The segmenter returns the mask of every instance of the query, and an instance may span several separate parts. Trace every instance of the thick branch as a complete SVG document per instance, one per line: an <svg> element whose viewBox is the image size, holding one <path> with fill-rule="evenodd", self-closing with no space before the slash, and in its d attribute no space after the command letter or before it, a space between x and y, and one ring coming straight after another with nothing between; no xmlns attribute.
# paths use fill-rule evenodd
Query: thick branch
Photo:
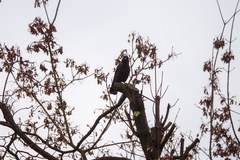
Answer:
<svg viewBox="0 0 240 160"><path fill-rule="evenodd" d="M197 137L192 143L192 144L187 147L186 148L185 153L184 151L184 156L186 159L189 153L196 145L196 144L200 142L200 141Z"/></svg>
<svg viewBox="0 0 240 160"><path fill-rule="evenodd" d="M196 145L196 144L200 142L201 141L197 138L191 143L193 144L191 144L187 147L186 148L184 152L184 140L185 139L181 138L180 142L181 141L180 156L173 156L173 159L176 160L174 159L179 160L186 160L188 158L189 154L189 153Z"/></svg>
<svg viewBox="0 0 240 160"><path fill-rule="evenodd" d="M144 105L141 94L139 94L139 92L134 86L130 84L114 83L113 86L117 91L121 92L129 99L130 103L130 107L133 113L136 127L137 136L139 137L142 148L144 153L146 157L146 159L153 159L156 157L156 153L153 152L153 150L151 150L152 142L153 142L150 131L147 121Z"/></svg>
<svg viewBox="0 0 240 160"><path fill-rule="evenodd" d="M160 153L161 153L165 145L170 138L173 134L173 132L176 126L175 124L172 124L171 127L168 132L165 136L160 145L159 150L160 148Z"/></svg>
<svg viewBox="0 0 240 160"><path fill-rule="evenodd" d="M0 102L0 107L3 113L5 119L11 126L11 127L20 138L31 148L38 153L44 157L44 158L53 160L57 160L57 158L56 158L51 154L47 152L43 149L41 148L28 137L23 132L15 122L13 118L13 116L10 111L8 107L4 104Z"/></svg>

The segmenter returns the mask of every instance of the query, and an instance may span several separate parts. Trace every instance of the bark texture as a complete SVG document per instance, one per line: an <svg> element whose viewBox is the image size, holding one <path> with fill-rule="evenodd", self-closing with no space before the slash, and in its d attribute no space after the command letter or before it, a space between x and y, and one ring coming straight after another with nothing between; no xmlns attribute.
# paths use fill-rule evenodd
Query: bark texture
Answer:
<svg viewBox="0 0 240 160"><path fill-rule="evenodd" d="M115 83L114 84L114 88L118 91L124 94L128 99L130 103L130 107L132 111L133 112L136 130L136 137L137 135L139 139L144 153L147 160L155 159L156 157L156 153L152 146L153 146L153 141L149 127L147 121L146 112L145 114L145 109L142 96L139 92L139 90L134 87L135 86L131 84Z"/></svg>

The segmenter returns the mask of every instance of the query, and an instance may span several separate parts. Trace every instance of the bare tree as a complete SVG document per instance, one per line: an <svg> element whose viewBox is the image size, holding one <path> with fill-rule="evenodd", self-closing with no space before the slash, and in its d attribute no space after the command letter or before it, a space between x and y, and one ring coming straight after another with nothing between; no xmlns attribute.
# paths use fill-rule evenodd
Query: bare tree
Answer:
<svg viewBox="0 0 240 160"><path fill-rule="evenodd" d="M21 159L82 159L86 160L88 155L100 159L137 159L141 158L148 159L178 159L182 160L191 158L195 153L195 147L199 141L198 137L186 148L184 138L176 135L176 124L168 120L171 109L177 103L171 104L169 103L165 114L160 113L161 101L167 90L163 88L163 77L159 82L157 79L158 75L156 70L160 70L162 65L177 54L172 51L165 59L157 57L157 50L156 46L146 39L134 33L129 35L129 42L131 49L122 51L116 61L117 65L121 57L126 54L130 54L131 75L129 79L129 83L114 83L113 87L123 95L115 102L109 94L108 74L105 74L102 69L96 69L91 73L87 64L83 64L79 65L75 60L67 58L62 64L59 57L63 52L63 47L56 42L54 35L57 30L55 25L62 0L58 1L52 20L50 17L47 8L47 0L35 0L35 7L42 7L46 14L46 22L41 18L37 16L29 26L29 33L39 39L27 46L28 53L36 55L41 54L43 58L39 63L34 62L30 59L24 57L20 49L14 46L10 47L4 44L0 45L1 74L4 74L5 81L3 87L1 98L0 107L3 117L0 122L0 126L8 131L0 137L0 159ZM106 85L106 89L103 93L102 98L109 104L109 108L104 108L102 113L96 117L94 123L90 125L86 133L80 132L77 126L73 126L70 121L74 109L63 96L68 87L78 81L81 81L93 76L97 80L97 84ZM107 133L113 122L123 123L127 128L126 131L122 133L124 141L116 142L102 143L103 135ZM145 100L149 101L155 106L154 116L155 122L154 127L150 128L148 124L148 120L145 111ZM119 156L112 155L108 152L114 146L126 153ZM149 96L143 94L144 87L151 87L153 93ZM72 73L70 77L64 74L60 69L63 65ZM149 71L155 73L150 77Z"/></svg>

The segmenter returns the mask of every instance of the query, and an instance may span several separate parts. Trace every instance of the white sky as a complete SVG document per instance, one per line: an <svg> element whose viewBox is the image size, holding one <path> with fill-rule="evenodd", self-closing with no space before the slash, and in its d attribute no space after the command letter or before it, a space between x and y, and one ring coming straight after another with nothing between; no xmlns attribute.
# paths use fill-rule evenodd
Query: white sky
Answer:
<svg viewBox="0 0 240 160"><path fill-rule="evenodd" d="M179 101L170 118L174 119L178 109L181 108L177 121L181 131L189 133L191 129L196 134L199 129L201 113L195 106L203 95L203 88L207 83L208 75L202 72L202 68L203 62L208 60L211 56L213 39L221 34L222 23L215 0L170 0L166 1L160 0L123 0L119 1L101 0L90 0L86 1L78 0L63 0L60 9L56 22L56 26L58 31L56 35L57 40L64 48L64 57L75 58L79 63L87 62L93 69L97 67L103 67L104 71L113 75L112 70L114 66L114 60L118 55L122 49L130 48L127 42L128 34L134 31L145 37L149 37L152 43L157 45L159 58L166 57L173 46L175 52L182 53L179 57L169 62L163 67L164 71L164 81L165 85L169 85L169 89L163 103L174 103L178 97ZM36 16L45 17L43 8L39 9L33 9L33 1L25 0L20 1L12 0L3 0L0 4L0 18L1 22L0 31L0 43L19 46L24 55L26 52L26 47L34 38L28 32L28 25ZM82 83L76 84L68 94L69 103L77 107L76 112L77 116L73 119L74 123L79 124L79 115L82 115L81 122L90 124L94 119L89 120L88 117L98 117L92 113L95 108L105 107L105 103L99 99L103 88L95 84L94 80L87 80ZM226 1L220 1L225 19L228 19L235 7L236 0ZM240 26L239 22L236 22L236 35L240 35L239 30ZM238 38L234 43L239 46ZM235 59L239 59L239 55L235 55ZM147 114L151 114L151 107ZM235 67L240 67L237 63Z"/></svg>

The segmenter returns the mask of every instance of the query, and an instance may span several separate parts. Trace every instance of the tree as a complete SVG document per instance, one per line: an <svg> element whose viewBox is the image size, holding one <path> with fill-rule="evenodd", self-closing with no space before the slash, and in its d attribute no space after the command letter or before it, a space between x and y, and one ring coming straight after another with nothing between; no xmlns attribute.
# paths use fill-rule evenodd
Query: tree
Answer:
<svg viewBox="0 0 240 160"><path fill-rule="evenodd" d="M239 135L240 129L236 122L240 116L239 109L235 106L239 106L239 103L235 95L231 95L231 91L235 85L237 86L238 84L232 84L231 79L234 69L232 66L235 57L234 54L234 28L236 20L236 17L239 11L239 0L238 0L235 7L233 13L229 19L225 20L219 1L217 1L218 8L220 13L223 24L222 32L219 37L215 38L213 44L213 49L211 59L205 62L203 67L203 71L209 73L209 86L204 87L204 97L200 101L200 107L203 112L203 117L206 117L206 121L203 122L200 128L202 133L201 133L204 138L207 134L209 137L209 144L208 148L201 148L209 158L211 160L217 157L228 159L235 157L240 158L240 144ZM230 28L228 29L228 25Z"/></svg>
<svg viewBox="0 0 240 160"><path fill-rule="evenodd" d="M61 1L58 2L53 19L51 20L46 6L48 1L39 1L35 0L35 7L43 7L46 13L47 23L38 16L29 25L29 31L31 35L36 36L37 40L28 45L27 50L29 54L41 54L44 58L39 64L25 58L19 48L14 46L10 47L2 43L0 47L1 70L5 75L5 82L3 85L2 98L0 104L3 118L0 122L1 126L10 130L0 140L4 143L0 146L1 152L1 158L30 159L46 158L47 159L63 159L67 157L74 159L86 159L87 155L93 155L98 159L128 159L127 157L136 156L134 150L125 157L110 157L108 146L118 146L123 150L140 148L144 154L139 154L147 159L155 159L160 156L165 157L174 157L175 155L176 146L170 145L166 148L168 142L173 140L176 124L166 121L171 107L169 103L166 115L161 120L157 110L160 104L162 88L158 91L156 91L152 101L156 106L156 122L155 127L150 130L145 113L144 98L147 98L134 86L150 83L150 76L144 73L144 70L150 70L159 68L175 54L173 53L169 54L166 60L158 60L156 53L156 46L134 33L129 36L129 42L132 46L131 61L131 76L128 84L114 83L114 88L123 93L118 102L113 102L109 94L106 90L102 98L110 102L110 107L106 109L96 118L95 123L90 126L88 133L81 133L76 126L72 126L70 122L71 116L74 111L73 107L69 106L63 95L66 89L76 81L80 81L92 76L96 78L98 84L106 84L107 90L109 90L109 86L107 83L107 75L100 69L95 69L95 73L89 73L89 67L85 64L78 65L73 59L67 59L64 61L65 67L71 74L70 79L58 69L62 65L59 58L63 51L63 47L55 41L54 33L57 31L55 24ZM107 131L113 120L127 124L128 128L126 131L126 141L122 142L99 145L103 136ZM180 156L175 157L183 159L189 156L189 152L197 144L198 138L185 150L181 147ZM119 59L128 51L123 50L115 63L119 63ZM129 99L129 103L124 103L125 99ZM126 112L129 106L132 112ZM99 125L101 121L104 121L101 128ZM27 113L24 117L22 113ZM183 139L181 143L183 146Z"/></svg>
<svg viewBox="0 0 240 160"><path fill-rule="evenodd" d="M38 63L34 62L29 58L24 56L19 48L14 46L10 47L4 44L0 44L0 68L5 81L4 81L0 104L0 108L3 116L0 122L0 127L9 130L0 137L0 159L85 159L89 156L99 160L110 159L114 160L139 159L178 159L182 160L194 158L201 150L205 152L203 148L196 148L200 138L192 138L190 143L186 146L186 137L177 135L177 123L169 121L168 117L173 107L177 104L177 100L173 103L168 103L166 113L160 113L162 99L167 91L164 87L163 82L163 75L158 75L157 71L161 70L163 65L169 60L178 55L173 51L164 58L159 58L157 52L157 47L147 39L135 33L131 33L128 38L130 49L121 51L120 56L115 60L117 65L125 54L130 54L130 75L128 83L114 83L113 88L122 94L115 102L109 92L110 85L108 75L100 68L90 71L90 67L85 63L79 64L75 60L68 58L61 64L61 55L64 54L63 47L57 43L54 35L57 30L55 24L61 3L61 0L58 1L52 20L50 18L47 7L48 1L44 1L35 0L35 7L43 8L46 14L46 21L37 16L29 26L29 33L39 39L30 44L27 48L28 53L36 56L41 55L42 60L39 59ZM102 114L96 114L95 120L93 124L89 124L87 132L83 132L76 126L71 123L71 119L72 115L75 111L64 96L64 94L69 87L79 81L87 80L93 76L97 84L106 86L101 97L108 104L106 108L102 108ZM210 141L213 142L213 136L218 136L214 129L215 125L214 120L223 120L219 117L227 117L226 115L215 117L218 114L213 111L213 102L210 106L206 106L205 99L200 102L203 105L202 110L209 114L211 125ZM122 124L127 128L124 132L120 133L123 141L104 141L104 137L109 131L113 124L119 125ZM214 88L215 82L215 72L217 68L215 64L214 68L206 68L209 62L211 67L211 61L205 63L204 70L209 72L211 76L210 82L210 86L214 91L209 98L213 101L213 97L218 90ZM145 113L145 107L149 104L154 105L154 115L155 122L153 127L149 127L148 118ZM235 143L238 137L235 132L233 139L226 139L233 144L237 146L231 152L227 151L231 155L237 157L237 149L239 149L239 143ZM224 43L222 37L213 42L218 53ZM229 54L224 54L222 60L228 64L233 60L233 55ZM223 96L221 102L229 105L231 103L229 94L227 97ZM237 6L233 17L224 24L227 25L230 20L234 20L238 12ZM149 95L144 92L146 87L150 87L152 91ZM209 158L211 158L213 152L211 143L210 142L209 153ZM205 134L208 131L203 123L202 128ZM111 153L119 150L119 156ZM62 72L62 68L66 69L68 73ZM223 114L231 112L227 106L228 111ZM162 78L158 81L159 76ZM226 157L229 155L222 155Z"/></svg>

